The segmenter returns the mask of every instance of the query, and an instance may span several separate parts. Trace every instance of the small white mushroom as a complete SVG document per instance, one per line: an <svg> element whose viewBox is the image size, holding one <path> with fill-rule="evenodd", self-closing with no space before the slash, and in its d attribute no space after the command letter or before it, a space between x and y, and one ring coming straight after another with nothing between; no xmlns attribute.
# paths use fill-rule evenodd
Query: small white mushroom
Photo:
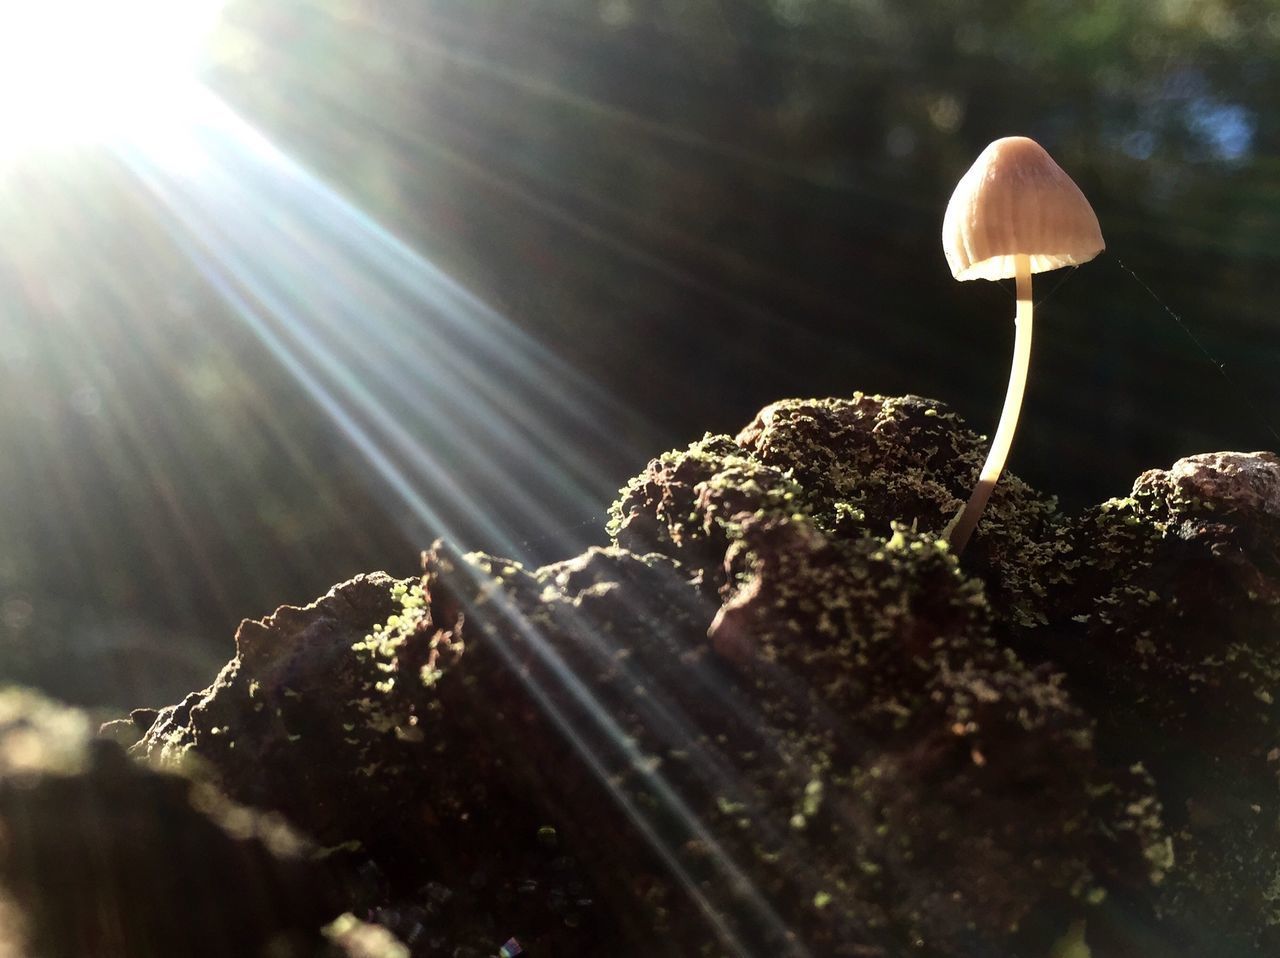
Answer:
<svg viewBox="0 0 1280 958"><path fill-rule="evenodd" d="M964 549L1000 476L1012 444L1025 387L1032 340L1031 274L1088 262L1105 248L1096 214L1079 188L1040 145L1027 137L1008 137L991 142L959 182L945 212L942 235L944 254L956 280L1016 278L1016 301L1014 357L1005 402L986 462L968 502L946 528L946 536L956 554Z"/></svg>

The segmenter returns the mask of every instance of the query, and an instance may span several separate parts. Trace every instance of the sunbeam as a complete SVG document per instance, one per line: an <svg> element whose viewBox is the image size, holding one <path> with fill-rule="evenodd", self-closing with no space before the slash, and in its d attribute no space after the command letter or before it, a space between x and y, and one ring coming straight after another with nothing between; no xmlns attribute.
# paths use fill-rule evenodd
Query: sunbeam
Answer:
<svg viewBox="0 0 1280 958"><path fill-rule="evenodd" d="M0 952L100 957L355 952L521 956L669 954L759 958L1280 954L1274 841L1278 662L1280 517L1271 296L1280 231L1280 24L1263 3L1114 0L1100 18L1092 5L893 3L394 0L0 0ZM1095 210L1080 230L1112 263L1045 288L1019 438L965 554L943 528L982 468L983 428L1008 376L1009 289L954 287L943 213L958 176L995 137L1052 152L1051 176L1011 177L1001 218L1044 227L1044 183L1077 183Z"/></svg>
<svg viewBox="0 0 1280 958"><path fill-rule="evenodd" d="M175 73L162 101L150 99L148 123L114 124L113 153L135 177L174 244L254 339L331 422L334 432L355 452L408 537L421 542L440 536L528 562L531 537L563 556L580 551L594 537L556 517L600 512L617 485L595 465L600 453L634 457L609 428L630 415L603 389L568 365L301 166L206 88ZM627 680L625 711L639 717L656 741L688 754L693 775L687 795L624 732L617 717L514 604L497 593L490 608L470 610L559 731L608 789L735 954L750 954L757 934L783 941L788 931L769 900L693 806L710 794L752 810L760 838L778 848L802 842L782 818L759 806L732 762L709 745L689 702L712 702L753 730L765 727L753 704L730 697L716 675L691 666L678 688L655 687L641 665L617 658L620 650L572 611L565 612L590 662L614 665ZM142 390L149 426L133 406L110 407L137 470L159 493L200 577L215 596L221 593L217 564L190 524L190 509L220 510L217 495L181 440L182 423L164 407L163 390L148 382ZM703 848L718 880L710 885L688 874L677 850L690 841ZM645 808L612 781L610 770L620 765L636 770L657 807ZM130 331L124 323L113 335L134 338L153 365L164 345L148 330ZM542 667L529 675L501 636L509 630L533 651ZM162 587L179 603L189 588L173 568L161 565ZM808 768L793 768L776 743L760 736L757 749L778 756L802 789ZM185 496L174 495L170 467L190 477ZM130 473L117 462L112 474L123 495ZM69 371L68 379L93 379L88 368ZM131 513L137 536L148 532ZM653 618L637 605L631 614ZM77 320L68 327L87 336Z"/></svg>
<svg viewBox="0 0 1280 958"><path fill-rule="evenodd" d="M154 127L120 155L154 196L177 241L246 323L364 456L415 521L419 537L480 535L481 543L521 559L528 539L567 535L566 549L583 537L556 520L557 506L598 513L616 485L577 450L618 448L608 424L622 414L605 392L559 360L286 156L212 94L196 88L170 124ZM492 516L485 503L497 499L510 509L507 518Z"/></svg>
<svg viewBox="0 0 1280 958"><path fill-rule="evenodd" d="M521 680L555 727L605 787L698 906L723 943L736 955L765 957L751 943L761 929L773 940L788 940L786 926L764 894L664 774L653 756L646 755L540 630L501 589L488 589L492 583L477 570L464 565L456 569L457 575L489 598L485 605L466 602L467 614L497 636L494 646L507 665ZM739 777L699 742L700 729L667 690L646 688L628 695L628 706L643 714L647 730L666 745L690 750L699 777L714 794L744 797L745 789ZM715 873L716 881L699 881L690 874L675 852L689 841L698 841ZM655 809L630 797L615 779L619 767L631 767L643 780L657 804ZM531 649L538 667L532 670L500 635L508 629ZM677 691L693 696L710 694L723 700L722 693L691 676L689 687ZM571 610L566 613L572 634L587 636L594 630ZM592 642L591 655L616 663L618 650ZM747 728L761 729L749 706L735 703ZM732 917L745 906L757 928L748 930ZM790 955L808 958L810 950L795 942ZM576 720L569 708L580 709L587 721ZM674 822L674 827L663 827L663 820Z"/></svg>
<svg viewBox="0 0 1280 958"><path fill-rule="evenodd" d="M86 0L3 0L0 4L0 159L37 147L109 140L138 125L151 122L175 92L175 79L194 76L202 45L226 0L118 0L109 4Z"/></svg>
<svg viewBox="0 0 1280 958"><path fill-rule="evenodd" d="M511 558L523 559L527 534L554 535L565 555L581 545L554 521L556 500L598 501L611 490L586 457L567 452L583 443L612 444L606 426L613 404L604 391L587 381L322 184L206 91L197 91L182 112L187 122L158 129L121 155L158 203L177 243L259 341L328 416L424 536L445 535L463 542L471 529ZM498 600L502 623L516 630L545 663L555 687L547 688L533 675L524 678L554 723L610 788L600 747L639 769L645 763L608 711L514 606ZM668 815L681 823L682 841L695 839L706 847L726 883L724 892L704 892L683 870L652 816L615 788L614 795L737 953L749 953L728 921L725 894L746 898L757 918L779 936L786 933L767 901L658 769L642 772ZM670 690L655 689L632 704L665 742L692 750L702 782L717 793L741 794L731 766L698 743L698 729ZM519 524L488 513L475 482L495 478L521 517ZM561 712L560 701L572 701L590 717L591 731L576 730ZM695 670L690 676L695 696L717 697L720 692ZM605 662L618 652L601 639L592 643L590 654Z"/></svg>

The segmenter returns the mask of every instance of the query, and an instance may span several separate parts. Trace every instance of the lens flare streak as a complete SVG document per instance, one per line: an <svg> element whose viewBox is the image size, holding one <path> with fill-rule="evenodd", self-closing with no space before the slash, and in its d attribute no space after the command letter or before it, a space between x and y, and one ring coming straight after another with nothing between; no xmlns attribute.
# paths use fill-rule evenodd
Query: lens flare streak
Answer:
<svg viewBox="0 0 1280 958"><path fill-rule="evenodd" d="M525 669L512 648L503 642L494 645L514 672L521 675L528 689L565 739L569 741L599 780L609 788L613 797L678 879L733 954L745 956L760 954L743 939L726 917L728 900L746 901L775 941L788 938L785 924L744 870L738 865L708 827L652 765L583 682L525 616L501 591L489 593L493 613L468 603L468 615L479 622L498 619L514 630L529 646L553 676L559 688L549 691ZM664 836L654 813L647 811L623 792L612 780L613 772L556 701L566 695L584 709L617 755L643 776L663 804L663 810L678 821L687 838L699 840L724 881L711 890L691 877L674 852L675 843ZM694 740L690 723L676 719L679 731L668 740L687 746ZM802 958L811 953L796 943L791 953ZM476 586L484 585L477 573L469 571Z"/></svg>
<svg viewBox="0 0 1280 958"><path fill-rule="evenodd" d="M175 123L120 155L158 201L177 239L279 359L297 373L305 367L305 388L333 416L349 441L369 456L371 443L379 445L380 472L429 536L455 533L446 517L466 515L468 529L480 529L486 545L521 560L528 535L557 536L562 530L547 503L576 503L579 511L598 511L616 487L579 449L619 449L607 423L624 415L604 391L548 352L281 153L210 93L193 93L185 125ZM476 486L499 481L502 501L519 516L519 522L488 517Z"/></svg>
<svg viewBox="0 0 1280 958"><path fill-rule="evenodd" d="M120 150L120 157L153 198L176 243L230 308L328 417L412 520L414 534L465 540L470 529L505 556L524 561L523 535L553 535L566 555L582 546L555 523L548 501L597 503L614 490L586 455L566 450L617 446L606 423L622 413L610 397L299 166L209 92L196 89L182 112L160 132ZM748 875L660 770L652 767L584 680L573 672L546 638L500 590L485 609L472 609L473 620L513 632L534 651L551 685L519 668L515 650L498 638L494 643L559 730L606 786L736 954L754 954L730 916L732 901L747 908L770 939L786 940L786 927ZM660 742L690 752L698 779L714 793L749 798L747 788L726 759L700 743L698 726L680 702L715 696L755 729L763 726L748 704L731 701L694 669L687 689L648 689L629 703ZM722 881L710 891L686 871L653 811L641 807L610 779L605 760L638 769L684 841L695 840L707 851ZM490 514L476 482L496 480L520 522ZM596 660L616 662L616 650L581 621L572 631L589 637L587 650ZM758 834L778 843L796 840L759 809ZM574 728L565 705L586 711L589 729ZM631 687L644 679L622 664Z"/></svg>

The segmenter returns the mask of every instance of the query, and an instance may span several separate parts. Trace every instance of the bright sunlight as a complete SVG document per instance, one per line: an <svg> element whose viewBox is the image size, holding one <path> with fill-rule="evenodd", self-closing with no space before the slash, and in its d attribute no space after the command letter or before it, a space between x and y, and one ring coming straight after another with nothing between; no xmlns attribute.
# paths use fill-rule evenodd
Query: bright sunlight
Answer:
<svg viewBox="0 0 1280 958"><path fill-rule="evenodd" d="M95 0L0 0L0 158L39 147L99 142L139 126L146 126L193 79L201 46L215 22L224 0L116 0L110 3Z"/></svg>

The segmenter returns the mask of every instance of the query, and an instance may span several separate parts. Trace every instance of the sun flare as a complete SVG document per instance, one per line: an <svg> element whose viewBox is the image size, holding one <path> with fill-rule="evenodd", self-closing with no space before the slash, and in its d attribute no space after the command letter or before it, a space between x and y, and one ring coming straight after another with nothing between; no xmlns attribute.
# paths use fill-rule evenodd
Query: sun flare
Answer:
<svg viewBox="0 0 1280 958"><path fill-rule="evenodd" d="M0 0L0 157L43 146L105 141L153 118L194 79L200 52L226 0Z"/></svg>

